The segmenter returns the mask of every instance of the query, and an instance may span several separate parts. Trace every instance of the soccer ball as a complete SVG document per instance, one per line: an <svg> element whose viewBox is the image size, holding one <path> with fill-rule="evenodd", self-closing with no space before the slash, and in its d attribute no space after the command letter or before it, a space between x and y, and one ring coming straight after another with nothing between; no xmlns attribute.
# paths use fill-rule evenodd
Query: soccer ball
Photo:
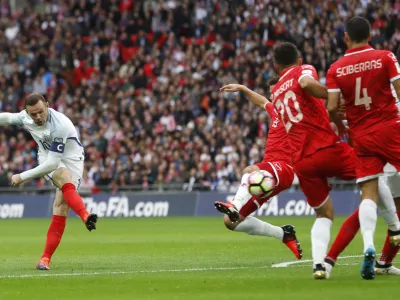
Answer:
<svg viewBox="0 0 400 300"><path fill-rule="evenodd" d="M267 171L263 170L259 170L254 172L249 175L248 182L248 187L249 193L253 196L257 198L264 198L269 196L273 191L276 183L273 175Z"/></svg>

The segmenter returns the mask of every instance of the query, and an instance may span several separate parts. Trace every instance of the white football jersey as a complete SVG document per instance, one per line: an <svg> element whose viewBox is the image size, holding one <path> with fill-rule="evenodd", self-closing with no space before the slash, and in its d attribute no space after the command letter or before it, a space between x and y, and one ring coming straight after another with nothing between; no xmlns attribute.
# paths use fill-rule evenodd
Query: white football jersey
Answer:
<svg viewBox="0 0 400 300"><path fill-rule="evenodd" d="M61 161L65 163L71 163L84 160L84 151L83 146L80 142L75 127L69 118L63 114L49 107L49 116L47 122L42 126L37 126L25 110L24 110L19 113L12 114L12 124L15 125L22 126L27 130L28 130L38 145L39 164L46 160L49 151L60 153L62 153L62 157Z"/></svg>

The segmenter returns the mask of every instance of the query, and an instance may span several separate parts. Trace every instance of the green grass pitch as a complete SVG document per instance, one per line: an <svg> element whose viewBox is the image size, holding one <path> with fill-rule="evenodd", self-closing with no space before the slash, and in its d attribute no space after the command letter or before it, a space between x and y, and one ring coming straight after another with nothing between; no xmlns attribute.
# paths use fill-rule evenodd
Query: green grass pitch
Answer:
<svg viewBox="0 0 400 300"><path fill-rule="evenodd" d="M277 299L344 299L375 299L384 295L385 299L394 299L397 294L399 278L391 276L379 276L373 281L362 280L359 271L362 258L340 259L329 281L313 281L310 263L297 264L284 268L271 268L272 264L296 259L283 244L271 238L255 237L240 233L230 232L223 227L221 218L161 218L156 219L100 219L97 231L88 232L78 219L69 219L61 245L53 258L52 270L47 272L34 270L42 251L49 220L0 220L1 265L0 270L0 300L21 299L27 300L40 299L62 300L67 299L110 299L114 300L129 299ZM275 225L294 224L304 250L304 259L311 259L310 231L314 218L268 218ZM361 254L362 248L362 238L358 235L343 255L347 256ZM385 239L385 226L380 219L376 234L378 252ZM338 230L343 218L337 218L334 223L332 239Z"/></svg>

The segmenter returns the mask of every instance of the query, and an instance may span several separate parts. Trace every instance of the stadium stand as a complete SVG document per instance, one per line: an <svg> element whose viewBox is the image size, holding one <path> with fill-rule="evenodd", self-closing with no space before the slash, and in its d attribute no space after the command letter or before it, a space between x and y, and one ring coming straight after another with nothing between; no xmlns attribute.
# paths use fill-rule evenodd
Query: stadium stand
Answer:
<svg viewBox="0 0 400 300"><path fill-rule="evenodd" d="M268 116L249 104L240 94L224 96L218 92L220 86L229 82L240 82L268 96L266 82L275 75L271 58L273 46L283 40L294 42L301 49L303 60L317 68L322 84L329 65L344 53L343 31L346 20L353 15L363 15L371 21L373 26L372 46L379 48L394 50L400 42L400 25L397 20L400 7L399 1L293 1L254 0L220 1L209 0L197 1L141 1L133 0L23 1L26 6L18 6L15 1L0 0L0 105L2 111L16 112L23 109L23 99L26 94L36 92L44 94L52 107L66 114L76 125L86 152L86 171L82 189L110 188L116 191L130 186L140 189L228 190L240 179L241 170L248 165L261 160L268 130ZM36 164L36 145L22 129L7 128L0 131L0 186L7 186L10 174L30 168ZM48 185L43 179L27 184L33 187Z"/></svg>

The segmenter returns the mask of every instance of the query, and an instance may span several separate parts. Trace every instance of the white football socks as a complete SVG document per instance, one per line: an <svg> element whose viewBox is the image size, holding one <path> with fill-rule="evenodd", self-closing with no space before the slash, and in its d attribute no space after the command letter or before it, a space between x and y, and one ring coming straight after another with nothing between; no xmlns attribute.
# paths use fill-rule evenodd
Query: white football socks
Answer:
<svg viewBox="0 0 400 300"><path fill-rule="evenodd" d="M245 220L238 224L234 230L234 231L247 233L250 235L256 235L269 237L273 237L281 241L283 240L284 233L282 228L262 221L254 217L250 216L248 216Z"/></svg>
<svg viewBox="0 0 400 300"><path fill-rule="evenodd" d="M248 188L248 179L250 175L251 174L244 174L241 180L241 184L234 198L230 203L234 204L237 210L240 211L243 206L251 199L252 195L249 193Z"/></svg>
<svg viewBox="0 0 400 300"><path fill-rule="evenodd" d="M368 199L363 199L359 207L359 215L360 227L363 238L364 244L364 253L369 247L375 250L374 241L374 234L376 226L377 218L377 207L376 203L372 200Z"/></svg>
<svg viewBox="0 0 400 300"><path fill-rule="evenodd" d="M315 221L311 231L312 254L314 266L314 268L316 264L323 264L327 253L330 239L330 233L332 224L332 220L325 218L317 218Z"/></svg>
<svg viewBox="0 0 400 300"><path fill-rule="evenodd" d="M379 199L378 204L379 210L382 216L386 222L390 230L395 231L400 230L400 224L398 216L397 216L395 204L390 190L386 182L386 177L382 176L379 179Z"/></svg>

